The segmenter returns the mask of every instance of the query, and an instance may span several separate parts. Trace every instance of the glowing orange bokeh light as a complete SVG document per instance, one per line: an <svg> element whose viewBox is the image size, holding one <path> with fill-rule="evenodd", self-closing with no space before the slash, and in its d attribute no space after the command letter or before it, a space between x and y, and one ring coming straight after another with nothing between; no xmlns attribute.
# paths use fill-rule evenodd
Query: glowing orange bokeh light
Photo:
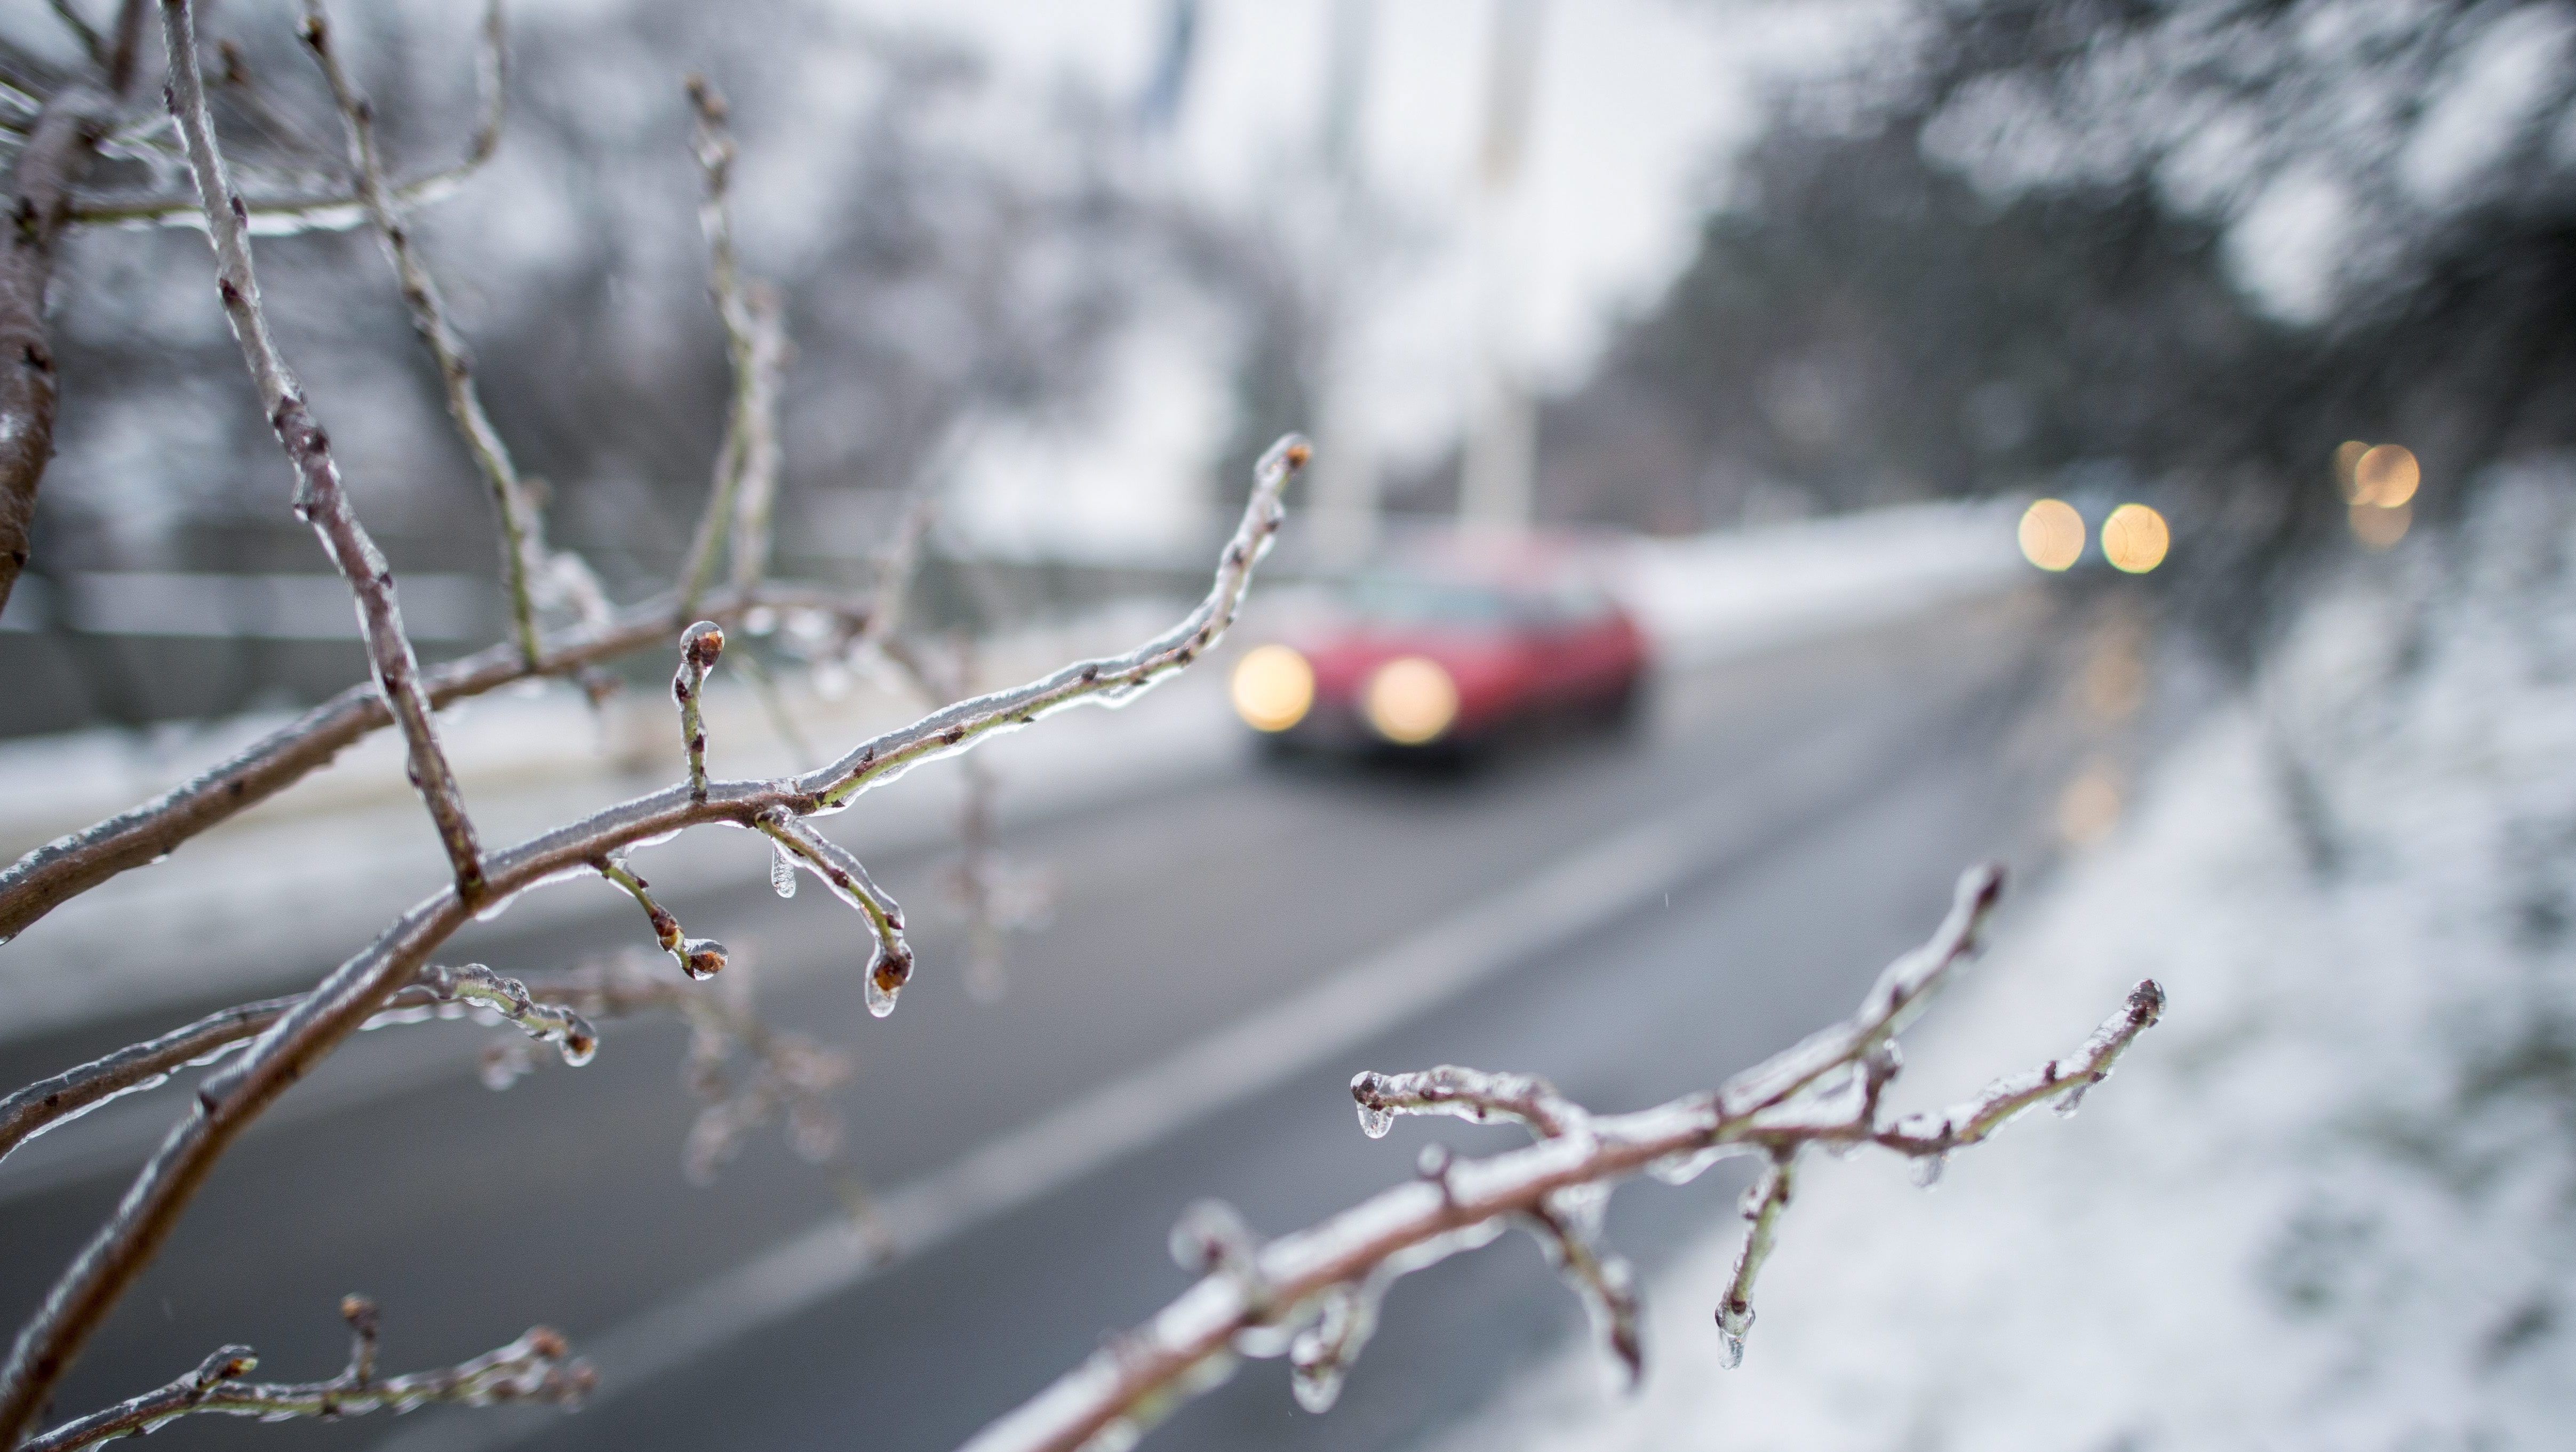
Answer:
<svg viewBox="0 0 2576 1452"><path fill-rule="evenodd" d="M2115 508L2102 527L2102 547L2105 558L2116 568L2135 575L2151 571L2163 562L2170 548L2170 530L2162 515L2144 504L2128 503Z"/></svg>
<svg viewBox="0 0 2576 1452"><path fill-rule="evenodd" d="M2402 444L2380 444L2361 454L2353 466L2351 498L2354 503L2393 509L2408 505L2420 486L2421 468L2416 456Z"/></svg>
<svg viewBox="0 0 2576 1452"><path fill-rule="evenodd" d="M2087 532L2083 519L2071 504L2055 498L2042 498L2027 507L2018 526L2018 541L2025 558L2034 566L2052 572L2063 572L2081 559Z"/></svg>

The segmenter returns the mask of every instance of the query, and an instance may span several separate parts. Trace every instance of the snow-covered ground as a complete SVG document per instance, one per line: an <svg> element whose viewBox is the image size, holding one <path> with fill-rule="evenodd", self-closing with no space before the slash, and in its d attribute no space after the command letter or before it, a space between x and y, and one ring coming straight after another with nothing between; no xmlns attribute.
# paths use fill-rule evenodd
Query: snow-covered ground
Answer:
<svg viewBox="0 0 2576 1452"><path fill-rule="evenodd" d="M1957 1157L1933 1195L1884 1158L1815 1159L1766 1272L1742 1369L1722 1375L1712 1316L1741 1227L1724 1224L1648 1284L1650 1375L1635 1397L1613 1395L1598 1351L1572 1345L1437 1447L1438 1452L1919 1449L2564 1448L2576 1420L2576 787L2576 466L2561 460L2501 480L2457 538L2427 537L2356 567L2309 610L2249 703L2208 716L2162 760L2125 827L2003 920L1994 954L1916 1033L1901 1099L1933 1105L2071 1047L2140 976L2163 980L2168 1013L2071 1123L2040 1115Z"/></svg>

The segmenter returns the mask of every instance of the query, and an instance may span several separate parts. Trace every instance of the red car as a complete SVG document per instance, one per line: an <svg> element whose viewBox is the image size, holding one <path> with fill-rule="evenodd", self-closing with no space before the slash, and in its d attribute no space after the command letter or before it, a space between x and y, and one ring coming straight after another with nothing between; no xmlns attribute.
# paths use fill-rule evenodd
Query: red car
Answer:
<svg viewBox="0 0 2576 1452"><path fill-rule="evenodd" d="M1424 569L1367 573L1342 585L1321 622L1287 639L1252 649L1236 664L1231 681L1233 703L1244 721L1280 748L1468 753L1519 727L1562 721L1625 722L1638 702L1649 663L1646 637L1629 614L1605 591L1567 570L1538 568L1525 561L1509 572Z"/></svg>

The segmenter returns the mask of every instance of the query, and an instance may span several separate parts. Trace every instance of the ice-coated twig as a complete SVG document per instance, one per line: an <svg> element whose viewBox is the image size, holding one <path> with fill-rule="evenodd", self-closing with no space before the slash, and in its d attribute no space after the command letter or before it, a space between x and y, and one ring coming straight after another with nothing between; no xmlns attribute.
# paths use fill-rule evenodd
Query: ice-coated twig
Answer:
<svg viewBox="0 0 2576 1452"><path fill-rule="evenodd" d="M454 967L432 966L423 970L420 981L434 1000L485 1011L519 1027L531 1039L556 1046L567 1064L578 1066L590 1062L600 1042L595 1027L578 1011L561 1004L537 1000L523 981L499 975L479 963Z"/></svg>
<svg viewBox="0 0 2576 1452"><path fill-rule="evenodd" d="M786 809L778 806L762 813L755 822L794 858L808 864L841 899L859 910L868 922L875 942L866 969L865 999L871 1012L879 1018L891 1013L900 991L909 980L915 964L914 953L904 936L902 911L892 898L874 883L856 857Z"/></svg>
<svg viewBox="0 0 2576 1452"><path fill-rule="evenodd" d="M1644 1377L1644 1361L1640 1304L1635 1290L1633 1270L1622 1257L1602 1254L1591 1236L1573 1218L1543 1204L1523 1219L1564 1279L1576 1290L1606 1347L1619 1362L1631 1387Z"/></svg>
<svg viewBox="0 0 2576 1452"><path fill-rule="evenodd" d="M649 893L649 883L629 867L621 854L608 854L594 864L601 875L630 894L646 912L658 943L692 980L706 980L721 971L727 964L727 951L719 941L686 937L676 917Z"/></svg>
<svg viewBox="0 0 2576 1452"><path fill-rule="evenodd" d="M1049 890L1038 876L1017 871L999 848L997 817L998 778L984 757L971 754L964 758L957 813L958 858L951 878L955 901L964 916L969 943L962 977L971 996L986 1002L996 1001L1005 990L1003 936L1043 911ZM934 709L972 693L976 675L972 638L960 631L952 640L944 672L934 667L931 656L896 637L877 637L877 622L895 620L930 514L925 500L910 509L880 569L867 629L852 639L851 651L873 650L927 708Z"/></svg>
<svg viewBox="0 0 2576 1452"><path fill-rule="evenodd" d="M163 0L163 25L169 56L171 109L182 131L217 263L219 293L270 422L296 473L295 512L312 526L357 597L373 673L406 740L411 777L437 827L462 900L476 901L486 889L481 851L451 768L438 741L415 655L403 626L391 572L350 506L328 440L274 346L260 302L242 201L231 188L206 105L191 0Z"/></svg>
<svg viewBox="0 0 2576 1452"><path fill-rule="evenodd" d="M1372 1138L1383 1137L1398 1114L1446 1114L1481 1124L1499 1118L1521 1123L1542 1139L1584 1130L1590 1117L1546 1079L1532 1075L1494 1072L1443 1064L1430 1070L1395 1074L1363 1072L1354 1077L1351 1087L1364 1131Z"/></svg>
<svg viewBox="0 0 2576 1452"><path fill-rule="evenodd" d="M1301 435L1290 434L1275 442L1257 462L1254 485L1237 529L1223 551L1209 594L1177 625L1124 656L1078 662L1025 685L956 702L904 728L870 739L832 764L797 780L825 809L841 806L863 791L995 731L1015 728L1067 706L1088 701L1123 702L1193 662L1232 625L1254 568L1269 549L1285 515L1280 501L1288 484L1311 459L1311 447Z"/></svg>
<svg viewBox="0 0 2576 1452"><path fill-rule="evenodd" d="M1783 1103L1837 1069L1862 1061L1870 1052L1902 1031L1956 967L1979 951L1984 924L2002 895L2002 869L1989 863L1970 870L1960 881L1951 911L1929 941L1883 970L1851 1019L1814 1035L1731 1082L1721 1091L1724 1110L1731 1116L1749 1115Z"/></svg>
<svg viewBox="0 0 2576 1452"><path fill-rule="evenodd" d="M741 275L731 222L730 183L736 148L729 130L728 104L704 76L691 75L685 86L695 118L693 148L703 179L699 217L709 250L709 289L725 331L733 384L726 429L714 470L709 495L682 566L678 585L685 610L712 585L725 543L734 526L737 497L756 453L775 469L774 376L784 354L777 327L765 328ZM737 550L737 569L749 556Z"/></svg>
<svg viewBox="0 0 2576 1452"><path fill-rule="evenodd" d="M1391 1279L1486 1242L1509 1220L1537 1226L1594 1308L1624 1362L1620 1327L1634 1325L1633 1306L1623 1310L1624 1279L1588 1250L1593 1218L1610 1186L1651 1167L1702 1164L1713 1151L1768 1153L1775 1167L1747 1204L1754 1231L1720 1317L1724 1334L1738 1340L1751 1320L1750 1288L1791 1196L1794 1155L1808 1145L1872 1143L1880 1091L1898 1069L1888 1041L1971 952L2001 885L1997 869L1980 867L1963 876L1952 912L1929 942L1882 973L1853 1019L1737 1076L1721 1088L1632 1113L1584 1117L1581 1132L1545 1133L1527 1147L1479 1160L1450 1160L1306 1230L1267 1243L1247 1270L1207 1276L1150 1320L969 1441L970 1452L1071 1452L1091 1446L1126 1446L1188 1394L1218 1380L1233 1354L1272 1355L1289 1346L1300 1403L1325 1404L1342 1368L1373 1323L1378 1296ZM1392 1113L1510 1115L1537 1126L1558 1113L1532 1080L1440 1069L1424 1075L1363 1075L1354 1097ZM2146 982L2081 1055L2041 1090L2009 1095L2022 1105L2073 1091L2157 1017L2162 991ZM1856 1084L1841 1115L1804 1114L1822 1097ZM1932 1153L1909 1139L1886 1144L1904 1154Z"/></svg>
<svg viewBox="0 0 2576 1452"><path fill-rule="evenodd" d="M739 418L738 479L730 528L730 580L738 590L756 585L767 572L772 545L772 524L782 462L779 440L778 401L789 350L781 303L773 287L756 282L747 288L744 306L753 331L749 373L735 404Z"/></svg>
<svg viewBox="0 0 2576 1452"><path fill-rule="evenodd" d="M24 96L34 118L24 126L25 142L8 162L5 190L6 225L0 225L0 357L8 361L0 370L0 612L4 610L28 558L40 484L51 459L58 392L47 305L59 244L75 213L75 190L91 169L112 129L120 104L132 88L148 0L122 0L112 43L101 38L92 48L97 78L66 81L41 100Z"/></svg>
<svg viewBox="0 0 2576 1452"><path fill-rule="evenodd" d="M116 1438L147 1434L189 1414L219 1414L275 1420L356 1416L383 1410L399 1412L434 1403L481 1406L514 1401L576 1406L596 1382L589 1365L571 1357L563 1336L549 1328L534 1328L511 1344L450 1367L381 1379L374 1375L377 1308L364 1297L350 1296L341 1307L353 1330L352 1360L338 1377L299 1385L243 1381L258 1363L248 1346L223 1346L187 1376L19 1443L18 1452L73 1452Z"/></svg>
<svg viewBox="0 0 2576 1452"><path fill-rule="evenodd" d="M34 849L0 872L0 943L69 899L116 875L161 857L197 834L288 787L369 733L393 723L384 698L372 684L346 689L184 783L128 811ZM578 676L602 661L666 642L684 620L670 596L619 613L604 623L575 628L551 638L534 668L515 644L504 644L428 670L421 679L434 708L543 676ZM851 631L863 628L865 603L829 591L773 585L749 592L727 592L705 603L707 617L728 625L759 608L813 610L839 617Z"/></svg>
<svg viewBox="0 0 2576 1452"><path fill-rule="evenodd" d="M2120 1055L2161 1016L2165 1002L2162 988L2150 979L2134 987L2126 1004L2103 1022L2074 1055L1992 1083L1976 1097L1953 1106L1941 1114L1913 1114L1871 1134L1872 1142L1889 1149L1918 1156L1936 1156L1981 1142L2016 1117L2041 1103L2050 1102L2062 1113L2072 1113L2091 1086L2108 1076Z"/></svg>
<svg viewBox="0 0 2576 1452"><path fill-rule="evenodd" d="M476 65L481 114L463 157L452 165L390 187L390 197L398 211L441 201L488 162L498 149L507 113L508 52L501 0L488 0L478 39ZM274 235L310 231L346 229L369 224L369 209L353 191L332 191L242 199L243 222L252 235ZM71 221L89 225L206 227L208 220L194 195L86 198L75 203L67 213Z"/></svg>
<svg viewBox="0 0 2576 1452"><path fill-rule="evenodd" d="M357 196L384 244L415 330L438 368L448 410L491 494L502 537L502 584L515 639L531 665L541 660L542 645L531 585L542 552L535 512L508 451L483 408L473 375L469 350L450 325L438 286L420 256L409 228L398 211L378 148L373 105L357 88L340 57L321 0L305 0L299 34L325 76L348 135Z"/></svg>
<svg viewBox="0 0 2576 1452"><path fill-rule="evenodd" d="M710 619L692 623L683 634L679 649L680 661L671 686L679 710L683 743L687 758L689 791L693 802L703 803L707 798L708 782L705 760L706 741L701 700L707 677L721 656L726 641L722 628Z"/></svg>
<svg viewBox="0 0 2576 1452"><path fill-rule="evenodd" d="M1789 1207L1795 1191L1796 1164L1794 1147L1777 1151L1764 1175L1746 1194L1743 1210L1749 1226L1726 1289L1715 1313L1724 1348L1724 1363L1730 1367L1739 1364L1754 1315L1751 1296L1757 1276L1775 1246L1778 1223Z"/></svg>
<svg viewBox="0 0 2576 1452"><path fill-rule="evenodd" d="M0 1365L0 1447L23 1435L74 1357L161 1247L217 1159L265 1109L412 982L437 947L473 918L477 907L454 884L419 902L366 947L341 963L252 1046L202 1082L185 1117L161 1143L110 1215L56 1280ZM1208 596L1175 626L1123 656L1079 662L1021 686L965 701L862 743L838 762L787 782L710 782L702 800L686 782L613 806L494 854L486 862L490 893L501 900L561 875L587 870L600 856L697 825L722 822L749 828L774 807L798 816L835 809L925 760L962 750L992 733L1083 702L1117 702L1189 665L1223 634L1283 518L1281 493L1311 455L1306 442L1292 434L1263 455L1242 520L1220 559ZM177 37L185 43L185 0L170 0Z"/></svg>
<svg viewBox="0 0 2576 1452"><path fill-rule="evenodd" d="M299 994L225 1008L156 1038L129 1046L35 1082L0 1099L0 1160L36 1134L121 1096L159 1085L173 1072L206 1059L261 1032L298 999Z"/></svg>

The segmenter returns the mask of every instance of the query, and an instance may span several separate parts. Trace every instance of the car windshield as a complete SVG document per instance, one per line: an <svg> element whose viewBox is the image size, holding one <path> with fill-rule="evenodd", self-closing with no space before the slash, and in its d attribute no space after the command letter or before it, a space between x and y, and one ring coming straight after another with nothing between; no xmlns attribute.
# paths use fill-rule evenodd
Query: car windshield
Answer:
<svg viewBox="0 0 2576 1452"><path fill-rule="evenodd" d="M1368 623L1494 626L1510 623L1524 613L1513 599L1500 590L1459 583L1407 576L1378 575L1361 577L1347 583L1339 593L1340 605L1354 618Z"/></svg>

